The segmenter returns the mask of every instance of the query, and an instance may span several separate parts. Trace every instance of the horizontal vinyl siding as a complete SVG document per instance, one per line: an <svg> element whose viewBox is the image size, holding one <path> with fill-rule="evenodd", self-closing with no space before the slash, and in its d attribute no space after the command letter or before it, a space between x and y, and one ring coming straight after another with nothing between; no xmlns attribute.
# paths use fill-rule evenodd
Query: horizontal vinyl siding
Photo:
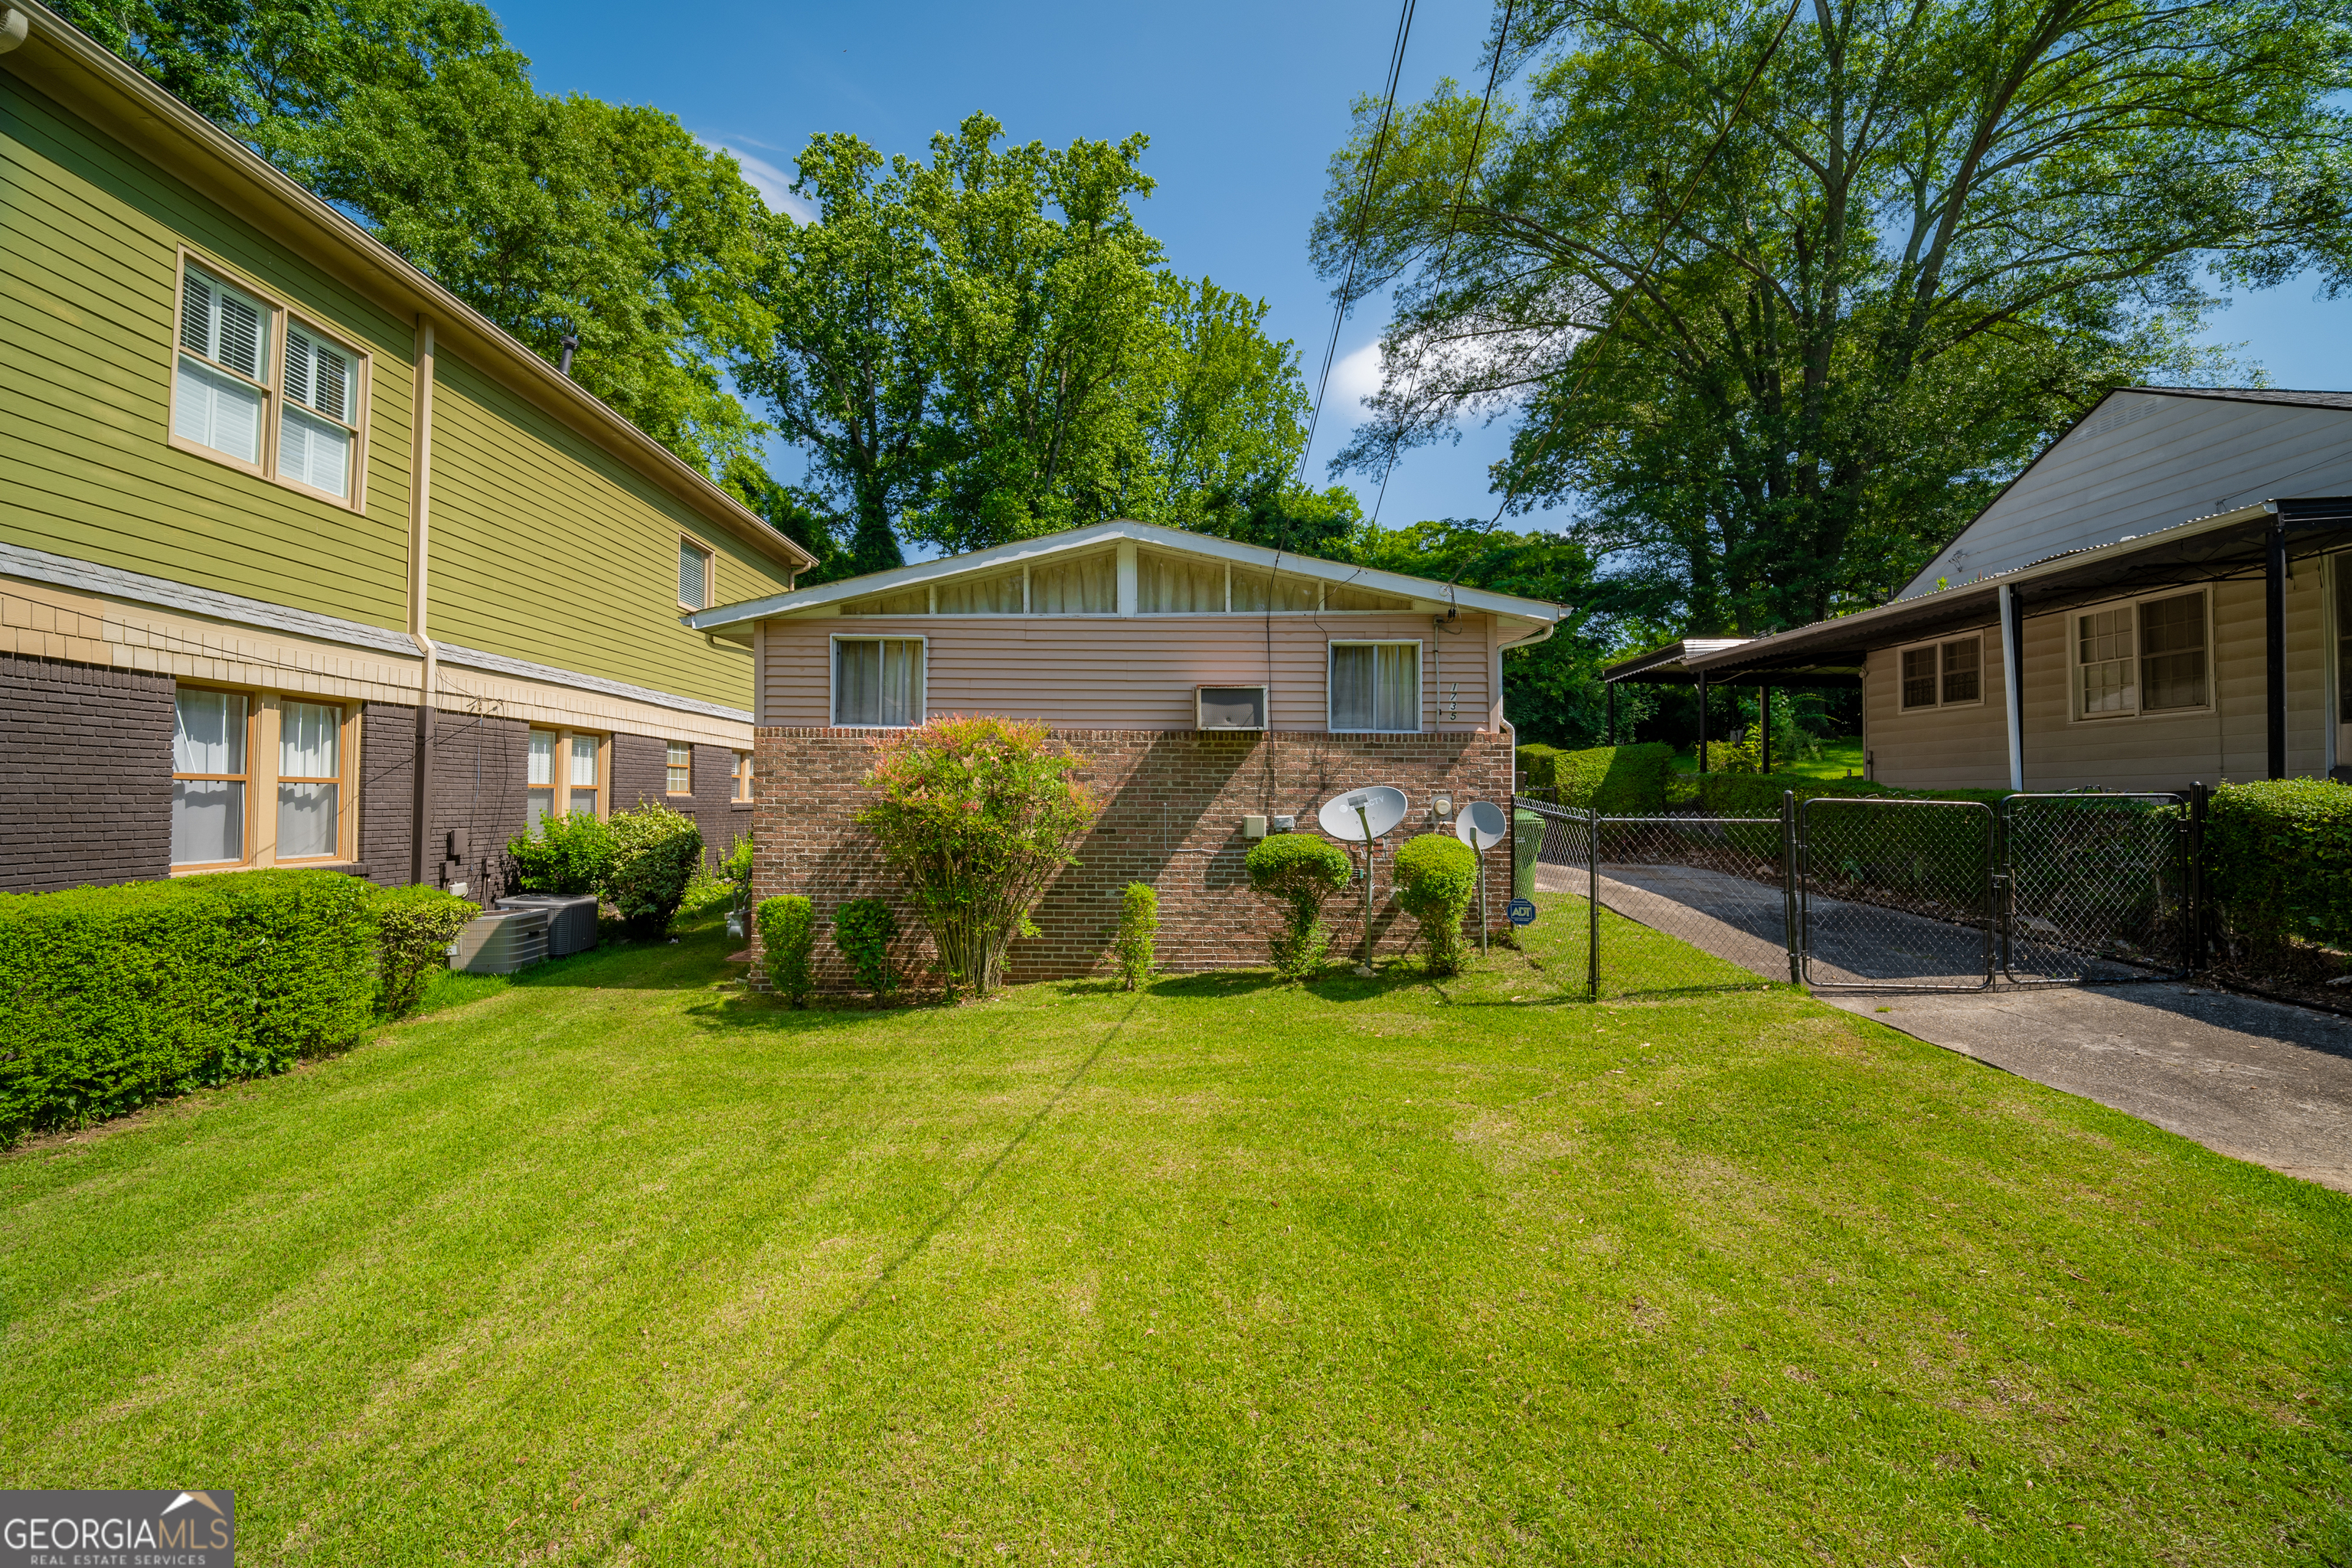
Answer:
<svg viewBox="0 0 2352 1568"><path fill-rule="evenodd" d="M762 596L786 587L790 574L467 363L446 353L436 357L432 489L431 634L437 639L735 707L750 705L751 653L677 625L677 536L688 534L713 552L715 604Z"/></svg>
<svg viewBox="0 0 2352 1568"><path fill-rule="evenodd" d="M2204 399L2120 395L2126 403L2158 405L2145 417L2093 435L2086 424L2069 434L1994 502L1903 592L1904 598L1930 590L1940 576L1956 584L1992 573L2010 570L2067 550L2107 543L2267 499L2352 494L2352 412Z"/></svg>
<svg viewBox="0 0 2352 1568"><path fill-rule="evenodd" d="M11 282L0 298L0 393L11 417L0 474L0 536L59 554L393 628L405 624L411 330L14 80L0 75L0 262ZM365 517L168 447L176 247L181 242L252 277L266 291L373 356Z"/></svg>
<svg viewBox="0 0 2352 1568"><path fill-rule="evenodd" d="M1433 634L1430 616L1415 613L1328 614L1271 617L1271 679L1267 618L1245 616L1056 619L1017 617L846 616L796 618L762 623L762 725L822 727L830 723L830 646L833 636L923 636L929 642L926 703L929 714L983 713L1040 720L1061 728L1188 730L1195 723L1194 687L1204 684L1270 684L1269 724L1276 730L1322 730L1326 721L1327 644L1337 639L1420 640L1423 730L1478 731L1489 711L1491 659L1485 616L1461 617L1462 635ZM1459 685L1455 721L1441 722L1444 689Z"/></svg>
<svg viewBox="0 0 2352 1568"><path fill-rule="evenodd" d="M2267 713L2263 588L2259 580L2209 584L2213 595L2213 710L2187 714L2074 720L2067 639L2071 617L2095 606L2027 618L2024 629L2023 773L2028 791L2052 791L2090 786L2124 791L2173 791L2195 782L2250 781L2267 775ZM1879 781L1911 787L2006 787L2008 774L2003 691L1997 686L1977 720L1939 729L1927 715L1895 714L1897 655L1890 648L1871 653L1865 682L1869 744ZM2324 772L2323 659L2326 654L2317 563L2304 563L2286 603L2288 774L2316 775Z"/></svg>
<svg viewBox="0 0 2352 1568"><path fill-rule="evenodd" d="M1900 708L1900 649L1874 650L1869 658L1864 679L1865 728L1876 781L1910 789L2004 788L2008 781L2005 693L2006 674L1997 626L1982 632L1983 659L1979 683L1985 700L1974 706L1939 707L1906 712Z"/></svg>

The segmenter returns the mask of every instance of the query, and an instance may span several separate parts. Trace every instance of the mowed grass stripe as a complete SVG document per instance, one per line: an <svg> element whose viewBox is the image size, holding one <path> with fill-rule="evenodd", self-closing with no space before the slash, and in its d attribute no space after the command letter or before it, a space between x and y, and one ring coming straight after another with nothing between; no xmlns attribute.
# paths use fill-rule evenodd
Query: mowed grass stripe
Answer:
<svg viewBox="0 0 2352 1568"><path fill-rule="evenodd" d="M233 1485L254 1551L345 1562L544 1561L1544 1562L2280 1563L2315 1561L2341 1493L2352 1204L1814 1004L1608 916L1612 950L1672 969L1683 994L1590 1006L1563 999L1562 898L1519 954L1434 986L1406 973L1280 988L1264 975L1175 977L1132 996L1097 984L1035 985L966 1008L795 1014L724 989L723 935L569 960L508 984L450 980L444 1007L341 1059L0 1158L0 1261L7 1300L0 1444L14 1485Z"/></svg>

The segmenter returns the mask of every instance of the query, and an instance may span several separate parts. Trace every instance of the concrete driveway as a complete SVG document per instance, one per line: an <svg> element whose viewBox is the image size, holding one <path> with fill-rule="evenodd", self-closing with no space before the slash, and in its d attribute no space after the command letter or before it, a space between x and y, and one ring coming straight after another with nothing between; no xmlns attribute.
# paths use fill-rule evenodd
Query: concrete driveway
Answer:
<svg viewBox="0 0 2352 1568"><path fill-rule="evenodd" d="M2197 1141L2216 1152L2352 1194L2352 1020L2175 983L2019 987L2005 981L1992 990L1960 993L1869 990L1816 992L1821 1000L2051 1087L2084 1097ZM1780 889L1687 866L1603 866L1600 900L1620 914L1682 938L1770 979L1789 979ZM1823 900L1814 900L1815 978L1866 987L1888 979L1964 972L1966 939L1914 917L1850 906L1851 917L1822 921ZM1583 894L1582 869L1544 864L1536 868L1538 889Z"/></svg>

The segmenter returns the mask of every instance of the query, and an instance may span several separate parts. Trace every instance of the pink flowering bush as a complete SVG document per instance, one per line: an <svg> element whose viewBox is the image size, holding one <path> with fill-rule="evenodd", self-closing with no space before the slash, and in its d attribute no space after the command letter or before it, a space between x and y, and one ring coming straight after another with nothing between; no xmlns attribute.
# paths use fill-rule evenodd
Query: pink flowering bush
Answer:
<svg viewBox="0 0 2352 1568"><path fill-rule="evenodd" d="M950 716L874 742L875 763L864 783L880 797L856 818L877 837L888 863L905 878L909 900L933 936L948 984L985 994L1001 985L1004 953L1015 935L1035 933L1028 916L1054 873L1075 859L1072 848L1096 816L1096 805L1070 776L1081 761L1052 742L1045 725L986 716Z"/></svg>

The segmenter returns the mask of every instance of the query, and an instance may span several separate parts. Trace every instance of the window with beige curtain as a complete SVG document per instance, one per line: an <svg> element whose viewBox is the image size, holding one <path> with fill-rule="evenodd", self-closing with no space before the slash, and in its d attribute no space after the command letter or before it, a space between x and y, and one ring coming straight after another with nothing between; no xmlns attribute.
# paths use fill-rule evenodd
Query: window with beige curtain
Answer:
<svg viewBox="0 0 2352 1568"><path fill-rule="evenodd" d="M835 727L913 727L924 722L924 643L919 638L839 638L835 639L835 679L833 722Z"/></svg>
<svg viewBox="0 0 2352 1568"><path fill-rule="evenodd" d="M1328 610L1410 610L1412 600L1397 595L1377 593L1363 588L1334 584L1325 589L1324 608Z"/></svg>
<svg viewBox="0 0 2352 1568"><path fill-rule="evenodd" d="M336 706L289 700L279 706L277 858L280 860L332 858L339 850L341 708Z"/></svg>
<svg viewBox="0 0 2352 1568"><path fill-rule="evenodd" d="M1336 731L1410 732L1421 729L1422 717L1419 681L1421 657L1419 646L1411 642L1365 643L1331 643L1329 650L1329 728Z"/></svg>
<svg viewBox="0 0 2352 1568"><path fill-rule="evenodd" d="M1235 566L1231 574L1232 588L1231 607L1234 612L1312 611L1319 607L1319 584L1313 581L1290 575L1253 571Z"/></svg>
<svg viewBox="0 0 2352 1568"><path fill-rule="evenodd" d="M1225 609L1225 568L1223 563L1185 556L1138 551L1138 611L1145 614L1223 613Z"/></svg>
<svg viewBox="0 0 2352 1568"><path fill-rule="evenodd" d="M940 615L1017 615L1023 613L1023 575L1018 570L1008 574L958 579L938 584L934 592L934 610Z"/></svg>
<svg viewBox="0 0 2352 1568"><path fill-rule="evenodd" d="M1117 561L1115 553L1104 552L1075 559L1066 559L1032 567L1029 575L1031 613L1040 615L1068 614L1109 614L1117 611Z"/></svg>

